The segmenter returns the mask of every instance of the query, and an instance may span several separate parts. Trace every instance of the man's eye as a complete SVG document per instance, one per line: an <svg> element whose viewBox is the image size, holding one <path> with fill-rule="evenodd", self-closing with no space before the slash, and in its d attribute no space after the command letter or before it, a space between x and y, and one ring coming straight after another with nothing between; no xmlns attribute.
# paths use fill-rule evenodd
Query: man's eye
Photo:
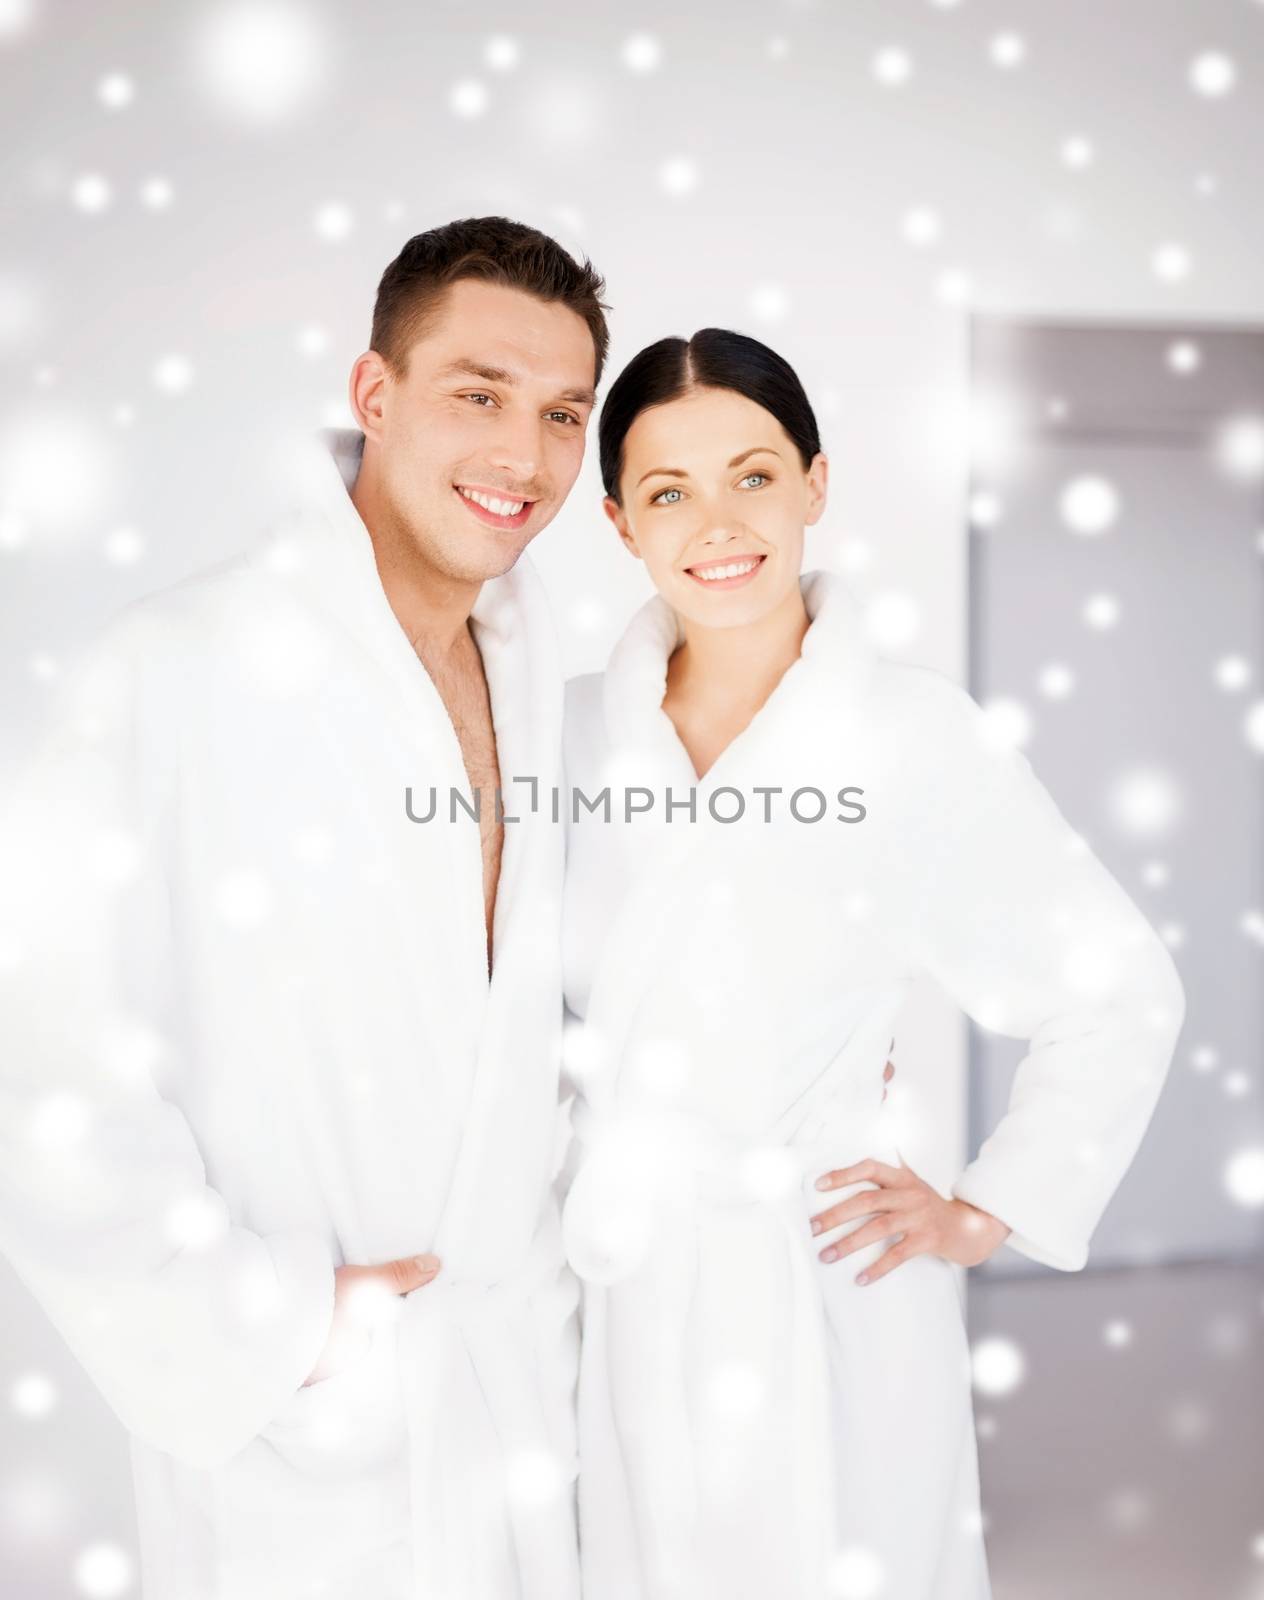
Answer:
<svg viewBox="0 0 1264 1600"><path fill-rule="evenodd" d="M466 395L467 399L479 401L487 401L494 404L494 397L487 394L479 393Z"/></svg>
<svg viewBox="0 0 1264 1600"><path fill-rule="evenodd" d="M679 503L678 501L669 501L662 498L667 495L673 495L680 496L683 492L678 488L673 487L664 490L653 496L650 503L672 504Z"/></svg>
<svg viewBox="0 0 1264 1600"><path fill-rule="evenodd" d="M579 419L572 414L562 411L553 411L547 414L547 415L553 418L559 418L564 422L579 425Z"/></svg>
<svg viewBox="0 0 1264 1600"><path fill-rule="evenodd" d="M769 475L757 472L747 475L742 481L743 484L749 483L753 479L759 479L765 482L769 480Z"/></svg>

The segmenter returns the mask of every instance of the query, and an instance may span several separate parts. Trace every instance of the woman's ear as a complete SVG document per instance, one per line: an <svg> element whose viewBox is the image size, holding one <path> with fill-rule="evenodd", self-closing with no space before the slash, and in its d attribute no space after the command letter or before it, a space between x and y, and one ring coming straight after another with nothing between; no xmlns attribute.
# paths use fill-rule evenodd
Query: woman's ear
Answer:
<svg viewBox="0 0 1264 1600"><path fill-rule="evenodd" d="M620 538L632 554L639 557L639 553L624 510L613 497L607 495L602 502L604 512L616 528Z"/></svg>
<svg viewBox="0 0 1264 1600"><path fill-rule="evenodd" d="M807 472L807 504L805 514L805 525L813 525L820 519L826 507L828 480L828 459L824 452L817 452Z"/></svg>

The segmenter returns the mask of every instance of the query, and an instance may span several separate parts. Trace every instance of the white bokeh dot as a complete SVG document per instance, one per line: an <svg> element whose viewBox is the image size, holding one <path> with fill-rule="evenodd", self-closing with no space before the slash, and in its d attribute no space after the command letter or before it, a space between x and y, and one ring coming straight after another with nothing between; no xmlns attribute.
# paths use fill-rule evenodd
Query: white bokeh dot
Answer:
<svg viewBox="0 0 1264 1600"><path fill-rule="evenodd" d="M1124 772L1111 782L1107 795L1107 807L1118 828L1135 838L1154 838L1167 836L1185 812L1182 791L1175 777L1164 768L1143 765Z"/></svg>
<svg viewBox="0 0 1264 1600"><path fill-rule="evenodd" d="M1056 701L1064 700L1073 692L1075 681L1073 671L1063 663L1049 663L1041 669L1037 680L1040 692L1048 699Z"/></svg>
<svg viewBox="0 0 1264 1600"><path fill-rule="evenodd" d="M118 1600L133 1590L135 1579L134 1562L123 1548L110 1542L102 1541L87 1546L81 1550L74 1563L74 1580L78 1593L86 1600Z"/></svg>
<svg viewBox="0 0 1264 1600"><path fill-rule="evenodd" d="M139 191L142 204L148 209L158 211L167 209L173 201L173 187L168 179L159 175L154 175L144 181Z"/></svg>
<svg viewBox="0 0 1264 1600"><path fill-rule="evenodd" d="M465 120L475 119L483 115L487 109L489 101L488 89L481 81L474 79L462 79L455 83L450 90L448 99L449 107L454 115Z"/></svg>
<svg viewBox="0 0 1264 1600"><path fill-rule="evenodd" d="M331 242L339 242L347 238L354 229L354 215L349 206L340 201L328 201L319 206L313 216L313 226L319 237Z"/></svg>
<svg viewBox="0 0 1264 1600"><path fill-rule="evenodd" d="M993 696L983 704L981 728L985 743L996 749L1021 749L1030 742L1033 726L1031 714L1022 702L1011 696Z"/></svg>
<svg viewBox="0 0 1264 1600"><path fill-rule="evenodd" d="M981 1338L972 1346L971 1361L974 1387L981 1393L991 1397L1000 1397L1010 1394L1021 1385L1025 1378L1027 1367L1022 1350L1014 1340L1003 1336L994 1335Z"/></svg>
<svg viewBox="0 0 1264 1600"><path fill-rule="evenodd" d="M1230 93L1236 84L1237 74L1235 63L1229 56L1218 50L1207 50L1196 56L1190 64L1188 76L1191 87L1200 95L1206 98L1221 98Z"/></svg>
<svg viewBox="0 0 1264 1600"><path fill-rule="evenodd" d="M214 902L219 915L230 926L241 929L258 926L268 918L272 911L273 897L269 885L259 874L243 869L226 874L216 888Z"/></svg>
<svg viewBox="0 0 1264 1600"><path fill-rule="evenodd" d="M1001 32L991 38L988 48L989 58L994 65L1006 71L1020 66L1027 59L1028 49L1025 39L1019 34L1012 32Z"/></svg>
<svg viewBox="0 0 1264 1600"><path fill-rule="evenodd" d="M112 187L104 176L96 172L87 172L76 177L71 186L71 200L76 209L87 215L98 215L108 209L113 199Z"/></svg>
<svg viewBox="0 0 1264 1600"><path fill-rule="evenodd" d="M1085 170L1092 165L1095 159L1095 149L1088 138L1078 135L1071 135L1063 141L1060 153L1063 164L1069 169L1075 171Z"/></svg>
<svg viewBox="0 0 1264 1600"><path fill-rule="evenodd" d="M708 1374L705 1389L706 1402L712 1411L729 1417L750 1416L758 1412L765 1402L765 1384L759 1372L748 1364L738 1361L728 1361L715 1366Z"/></svg>
<svg viewBox="0 0 1264 1600"><path fill-rule="evenodd" d="M696 188L699 180L699 172L694 162L686 157L677 156L667 159L659 169L659 184L667 194L677 197L690 193Z"/></svg>
<svg viewBox="0 0 1264 1600"><path fill-rule="evenodd" d="M662 48L659 39L650 33L638 32L628 37L624 42L621 49L621 58L628 70L641 74L652 72L658 68L662 59Z"/></svg>
<svg viewBox="0 0 1264 1600"><path fill-rule="evenodd" d="M107 560L113 565L126 566L135 564L144 553L144 541L138 530L130 526L123 526L113 530L106 537L103 547Z"/></svg>
<svg viewBox="0 0 1264 1600"><path fill-rule="evenodd" d="M1214 665L1213 672L1214 681L1218 687L1227 692L1236 692L1244 688L1251 680L1252 670L1250 662L1242 655L1227 655L1218 659Z"/></svg>
<svg viewBox="0 0 1264 1600"><path fill-rule="evenodd" d="M567 616L570 627L575 631L582 634L595 634L606 624L607 612L605 605L597 595L578 595L568 607Z"/></svg>
<svg viewBox="0 0 1264 1600"><path fill-rule="evenodd" d="M1226 1191L1235 1204L1247 1209L1258 1209L1264 1206L1264 1146L1250 1146L1239 1150L1230 1156L1223 1171L1223 1182Z"/></svg>
<svg viewBox="0 0 1264 1600"><path fill-rule="evenodd" d="M1225 475L1240 482L1250 483L1264 477L1264 416L1245 414L1224 419L1216 429L1214 445L1217 464Z"/></svg>
<svg viewBox="0 0 1264 1600"><path fill-rule="evenodd" d="M484 61L489 69L498 72L508 72L517 67L521 58L521 49L518 40L509 35L497 34L488 38L484 48Z"/></svg>
<svg viewBox="0 0 1264 1600"><path fill-rule="evenodd" d="M316 324L309 324L299 329L295 340L296 348L300 354L310 359L315 359L326 353L329 343L328 335L325 329Z"/></svg>
<svg viewBox="0 0 1264 1600"><path fill-rule="evenodd" d="M135 97L135 86L133 80L124 73L114 72L103 77L97 84L97 95L102 105L111 110L124 109L132 103Z"/></svg>
<svg viewBox="0 0 1264 1600"><path fill-rule="evenodd" d="M566 1479L556 1455L541 1448L520 1448L508 1456L505 1467L507 1496L513 1504L528 1509L537 1509L555 1502L564 1492Z"/></svg>
<svg viewBox="0 0 1264 1600"><path fill-rule="evenodd" d="M905 241L921 249L937 242L942 236L943 228L940 214L930 206L921 205L908 209L902 220L902 230Z"/></svg>
<svg viewBox="0 0 1264 1600"><path fill-rule="evenodd" d="M951 268L938 275L935 285L935 296L943 303L954 306L966 304L973 294L973 279L964 269Z"/></svg>
<svg viewBox="0 0 1264 1600"><path fill-rule="evenodd" d="M310 10L288 0L238 0L229 4L221 4L206 12L192 38L197 76L208 97L225 113L249 123L270 124L281 122L311 103L325 80L327 52L324 36Z"/></svg>
<svg viewBox="0 0 1264 1600"><path fill-rule="evenodd" d="M989 530L997 526L1003 520L1004 510L1003 503L1000 497L995 491L986 489L977 489L970 496L968 504L968 514L970 525L978 530Z"/></svg>
<svg viewBox="0 0 1264 1600"><path fill-rule="evenodd" d="M912 643L920 635L922 623L921 610L913 596L901 590L888 590L875 595L865 611L866 626L870 637L879 649L898 650Z"/></svg>
<svg viewBox="0 0 1264 1600"><path fill-rule="evenodd" d="M151 375L154 385L162 392L174 396L186 393L192 385L195 376L192 364L183 354L172 352L161 356L153 366Z"/></svg>
<svg viewBox="0 0 1264 1600"><path fill-rule="evenodd" d="M57 1387L46 1374L38 1372L27 1372L15 1379L10 1392L12 1407L19 1415L33 1419L45 1416L55 1408L59 1397Z"/></svg>
<svg viewBox="0 0 1264 1600"><path fill-rule="evenodd" d="M33 408L7 422L0 431L0 481L4 486L4 515L18 519L31 534L43 527L66 526L97 513L111 494L116 470L114 458L95 429L73 414L38 412Z"/></svg>
<svg viewBox="0 0 1264 1600"><path fill-rule="evenodd" d="M30 528L26 519L12 511L0 509L0 550L16 551L27 546L30 540Z"/></svg>
<svg viewBox="0 0 1264 1600"><path fill-rule="evenodd" d="M888 1577L886 1567L875 1550L863 1545L850 1545L838 1550L830 1560L827 1575L827 1594L830 1600L893 1600L889 1593Z"/></svg>
<svg viewBox="0 0 1264 1600"><path fill-rule="evenodd" d="M1204 1044L1194 1048L1190 1054L1191 1065L1196 1072L1203 1074L1211 1072L1219 1063L1219 1051L1212 1045Z"/></svg>
<svg viewBox="0 0 1264 1600"><path fill-rule="evenodd" d="M1110 481L1098 475L1086 474L1075 477L1065 485L1059 497L1059 510L1063 523L1072 531L1083 536L1091 536L1104 532L1113 525L1119 516L1120 500L1118 492Z"/></svg>
<svg viewBox="0 0 1264 1600"><path fill-rule="evenodd" d="M1100 592L1087 597L1082 609L1082 617L1086 624L1095 631L1107 631L1117 626L1121 613L1121 607L1116 597L1108 593Z"/></svg>
<svg viewBox="0 0 1264 1600"><path fill-rule="evenodd" d="M871 64L871 73L875 80L885 86L891 87L900 86L909 81L913 72L912 59L905 50L897 46L889 46L881 49L874 55Z"/></svg>
<svg viewBox="0 0 1264 1600"><path fill-rule="evenodd" d="M1186 280L1192 269L1192 261L1188 250L1183 244L1168 242L1156 247L1151 258L1151 267L1154 274L1161 282L1174 284Z"/></svg>
<svg viewBox="0 0 1264 1600"><path fill-rule="evenodd" d="M1199 346L1191 340L1178 340L1172 342L1167 348L1165 357L1168 368L1177 375L1186 376L1198 370L1202 362L1202 354Z"/></svg>
<svg viewBox="0 0 1264 1600"><path fill-rule="evenodd" d="M16 37L27 29L35 15L34 0L0 0L0 40Z"/></svg>
<svg viewBox="0 0 1264 1600"><path fill-rule="evenodd" d="M752 314L761 321L772 322L783 320L789 312L790 304L788 293L782 286L774 284L763 284L755 287L748 296L748 306Z"/></svg>

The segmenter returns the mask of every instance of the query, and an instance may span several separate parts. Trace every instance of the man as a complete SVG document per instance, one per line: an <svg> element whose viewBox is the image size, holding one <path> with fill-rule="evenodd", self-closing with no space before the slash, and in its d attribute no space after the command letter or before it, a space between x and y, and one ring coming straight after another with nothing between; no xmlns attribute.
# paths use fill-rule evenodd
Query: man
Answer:
<svg viewBox="0 0 1264 1600"><path fill-rule="evenodd" d="M499 217L455 222L411 239L380 281L370 346L349 377L357 431L330 434L299 506L251 553L131 607L108 631L16 796L4 833L0 1245L131 1433L146 1600L390 1600L567 1600L579 1594L573 1509L575 1285L564 1265L551 1182L557 1133L562 837L546 799L559 777L561 678L543 587L523 552L559 510L578 473L607 346L601 278L539 232Z"/></svg>

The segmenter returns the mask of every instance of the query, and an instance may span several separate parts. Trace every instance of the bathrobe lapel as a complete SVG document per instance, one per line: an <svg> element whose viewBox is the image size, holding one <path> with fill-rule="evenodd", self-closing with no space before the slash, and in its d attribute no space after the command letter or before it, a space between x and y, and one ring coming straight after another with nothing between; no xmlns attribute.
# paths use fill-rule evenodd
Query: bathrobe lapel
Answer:
<svg viewBox="0 0 1264 1600"><path fill-rule="evenodd" d="M389 605L378 573L371 540L349 494L359 468L363 437L357 430L325 429L300 459L302 506L268 535L263 559L294 583L386 673L395 692L390 701L402 749L411 755L415 812L424 815L431 785L436 789L435 820L413 827L412 856L416 866L419 903L443 906L443 914L417 920L427 935L433 970L447 973L447 994L461 1000L431 1009L431 1058L455 1064L469 1059L479 1036L487 986L479 829L467 819L448 822L448 794L453 788L473 803L459 743L444 703ZM509 583L512 575L484 586L472 614L476 618L502 608L495 586ZM404 815L405 795L400 792L400 814Z"/></svg>
<svg viewBox="0 0 1264 1600"><path fill-rule="evenodd" d="M627 893L613 916L593 981L585 1023L591 1046L613 1071L640 999L674 951L672 932L697 885L692 872L721 830L762 826L762 799L752 793L754 786L780 785L783 792L773 803L783 809L797 782L820 786L859 709L876 656L866 634L863 610L840 576L821 569L801 575L800 586L810 621L799 654L756 715L700 779L663 705L669 658L684 638L683 624L663 597L655 594L636 614L611 654L602 689L615 819L614 834L637 865L626 877ZM740 823L718 825L707 811L710 798L728 785L741 791L748 807ZM626 825L620 820L623 784L654 790L654 809ZM666 788L681 800L695 787L697 823L681 810L673 823L664 821ZM592 1093L614 1092L612 1074L598 1071ZM718 796L717 811L726 816L737 807L733 797Z"/></svg>

